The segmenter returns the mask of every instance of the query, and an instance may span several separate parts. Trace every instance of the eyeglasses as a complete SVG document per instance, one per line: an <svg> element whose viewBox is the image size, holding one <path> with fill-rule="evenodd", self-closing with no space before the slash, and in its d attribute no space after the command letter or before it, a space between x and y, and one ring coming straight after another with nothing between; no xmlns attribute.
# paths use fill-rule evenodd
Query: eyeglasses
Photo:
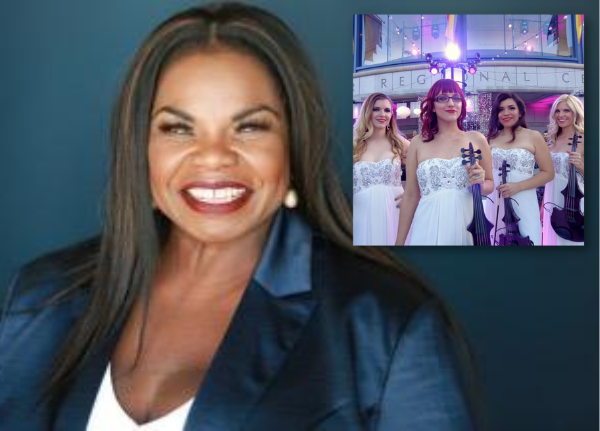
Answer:
<svg viewBox="0 0 600 431"><path fill-rule="evenodd" d="M432 100L442 103L445 103L449 101L449 99L451 99L455 102L453 103L462 103L462 98L461 100L460 96L455 95L451 97L449 97L445 95L441 95L437 97Z"/></svg>

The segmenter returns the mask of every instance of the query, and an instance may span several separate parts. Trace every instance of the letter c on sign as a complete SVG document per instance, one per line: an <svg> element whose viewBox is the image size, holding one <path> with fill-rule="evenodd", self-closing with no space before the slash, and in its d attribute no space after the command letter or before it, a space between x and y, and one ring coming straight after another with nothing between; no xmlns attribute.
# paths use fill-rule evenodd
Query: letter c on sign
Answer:
<svg viewBox="0 0 600 431"><path fill-rule="evenodd" d="M566 78L564 77L569 75L569 73L563 73L562 78L564 83L565 82L567 83L571 81L569 81L565 79Z"/></svg>

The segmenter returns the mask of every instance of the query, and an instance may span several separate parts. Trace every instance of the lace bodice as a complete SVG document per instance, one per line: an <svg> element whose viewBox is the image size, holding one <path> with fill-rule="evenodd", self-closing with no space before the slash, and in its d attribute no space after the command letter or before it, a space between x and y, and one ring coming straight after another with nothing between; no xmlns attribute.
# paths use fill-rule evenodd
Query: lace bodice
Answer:
<svg viewBox="0 0 600 431"><path fill-rule="evenodd" d="M392 161L392 158L382 160L378 162L370 162L362 161L356 162L353 166L353 195L368 188L378 185L397 186L401 186L401 178L402 172L401 163L397 158Z"/></svg>
<svg viewBox="0 0 600 431"><path fill-rule="evenodd" d="M511 172L517 172L521 174L533 176L536 161L534 154L527 150L520 148L516 148L508 150L497 148L492 148L492 163L493 169L498 171L501 170L503 160L506 160Z"/></svg>
<svg viewBox="0 0 600 431"><path fill-rule="evenodd" d="M466 168L462 163L462 157L457 157L449 160L437 158L428 159L420 163L417 169L417 176L421 197L443 190L452 189L470 193L471 190L468 179L468 174Z"/></svg>
<svg viewBox="0 0 600 431"><path fill-rule="evenodd" d="M561 176L568 180L570 164L568 163L569 153L551 153L552 160L554 165L555 172L555 176ZM583 176L577 171L577 178L579 185L583 185L584 181Z"/></svg>

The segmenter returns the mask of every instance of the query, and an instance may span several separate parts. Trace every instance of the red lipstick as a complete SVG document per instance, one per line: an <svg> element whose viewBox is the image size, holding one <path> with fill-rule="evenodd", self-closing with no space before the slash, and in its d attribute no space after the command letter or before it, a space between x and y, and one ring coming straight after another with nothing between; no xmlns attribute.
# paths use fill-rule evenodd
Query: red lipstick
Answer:
<svg viewBox="0 0 600 431"><path fill-rule="evenodd" d="M245 205L254 191L243 183L235 181L196 181L185 185L181 191L181 196L190 209L196 212L206 214L224 214L236 211Z"/></svg>

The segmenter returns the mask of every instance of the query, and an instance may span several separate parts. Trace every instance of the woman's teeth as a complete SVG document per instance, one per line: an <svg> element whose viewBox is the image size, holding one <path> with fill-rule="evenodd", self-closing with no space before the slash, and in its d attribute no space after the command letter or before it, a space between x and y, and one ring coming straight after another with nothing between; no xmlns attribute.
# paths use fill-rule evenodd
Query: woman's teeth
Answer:
<svg viewBox="0 0 600 431"><path fill-rule="evenodd" d="M224 188L215 189L211 188L191 188L186 191L194 198L199 201L213 204L228 203L238 199L245 192L245 188L237 188L228 187Z"/></svg>

